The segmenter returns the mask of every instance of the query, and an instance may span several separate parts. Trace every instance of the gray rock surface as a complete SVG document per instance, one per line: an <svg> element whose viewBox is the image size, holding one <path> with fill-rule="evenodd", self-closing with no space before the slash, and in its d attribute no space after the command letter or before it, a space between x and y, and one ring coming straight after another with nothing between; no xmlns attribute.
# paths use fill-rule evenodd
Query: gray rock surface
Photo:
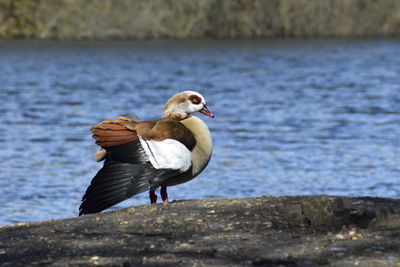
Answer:
<svg viewBox="0 0 400 267"><path fill-rule="evenodd" d="M67 219L22 224L0 227L0 266L6 266L164 266L316 266L320 265L341 266L400 266L400 200L364 197L357 198L318 196L288 197L277 197L266 196L252 199L221 199L177 201L168 204L146 205L109 212Z"/></svg>

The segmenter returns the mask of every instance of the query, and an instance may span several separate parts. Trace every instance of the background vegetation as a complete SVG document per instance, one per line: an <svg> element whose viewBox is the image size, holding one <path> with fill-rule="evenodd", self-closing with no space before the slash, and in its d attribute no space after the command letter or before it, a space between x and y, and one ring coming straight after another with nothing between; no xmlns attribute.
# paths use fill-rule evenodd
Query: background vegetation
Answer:
<svg viewBox="0 0 400 267"><path fill-rule="evenodd" d="M127 39L212 37L225 38L248 37L359 37L400 36L400 1L396 0L195 0L70 0L0 0L0 38L78 39Z"/></svg>

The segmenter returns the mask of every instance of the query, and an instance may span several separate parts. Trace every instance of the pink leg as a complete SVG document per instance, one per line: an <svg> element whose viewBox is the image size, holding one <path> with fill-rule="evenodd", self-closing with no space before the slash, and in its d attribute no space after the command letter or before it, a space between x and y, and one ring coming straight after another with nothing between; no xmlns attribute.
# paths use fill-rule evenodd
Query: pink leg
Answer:
<svg viewBox="0 0 400 267"><path fill-rule="evenodd" d="M157 201L157 196L152 188L151 190L150 188L149 195L151 203L151 204L155 204Z"/></svg>
<svg viewBox="0 0 400 267"><path fill-rule="evenodd" d="M167 188L166 186L161 186L160 192L162 200L163 200L163 203L168 203L168 199Z"/></svg>

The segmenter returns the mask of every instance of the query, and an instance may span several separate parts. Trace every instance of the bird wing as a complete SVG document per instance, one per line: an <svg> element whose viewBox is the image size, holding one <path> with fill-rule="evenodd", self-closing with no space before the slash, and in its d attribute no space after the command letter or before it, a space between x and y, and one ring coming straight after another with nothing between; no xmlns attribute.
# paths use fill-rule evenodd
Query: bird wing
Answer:
<svg viewBox="0 0 400 267"><path fill-rule="evenodd" d="M132 196L145 191L151 188L155 189L165 181L169 179L190 170L191 166L191 153L187 146L180 141L172 138L171 132L173 133L176 129L168 122L148 121L142 122L130 121L119 118L119 119L103 121L91 129L93 136L97 144L101 146L103 152L102 159L105 159L103 166L92 180L83 197L79 210L79 215L99 212L127 199ZM191 146L189 138L185 137L187 141L183 141ZM178 123L176 127L180 127ZM175 137L180 135L175 134Z"/></svg>
<svg viewBox="0 0 400 267"><path fill-rule="evenodd" d="M94 126L91 130L93 137L96 141L96 144L104 148L128 143L137 140L139 135L145 139L156 141L163 141L167 139L172 139L184 145L188 150L192 151L196 143L196 141L192 132L178 120L165 118L154 121L140 121L134 120L138 118L131 115L124 115L116 119L106 120Z"/></svg>
<svg viewBox="0 0 400 267"><path fill-rule="evenodd" d="M107 148L107 155L103 166L98 172L92 180L83 197L79 210L79 215L94 213L100 212L137 194L159 186L164 181L179 174L181 170L175 169L155 169L147 158L143 149L139 141L136 141L123 145Z"/></svg>

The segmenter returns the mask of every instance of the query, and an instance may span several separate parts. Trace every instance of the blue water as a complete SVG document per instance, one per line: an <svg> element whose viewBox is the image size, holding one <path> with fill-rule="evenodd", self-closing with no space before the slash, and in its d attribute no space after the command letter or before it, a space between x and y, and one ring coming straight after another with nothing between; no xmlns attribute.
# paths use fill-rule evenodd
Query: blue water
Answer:
<svg viewBox="0 0 400 267"><path fill-rule="evenodd" d="M80 200L90 181L102 164L91 160L97 148L89 133L90 127L102 120L126 113L132 113L143 119L159 118L164 102L177 91L196 90L203 94L216 118L212 119L201 115L212 131L214 143L213 157L207 169L194 181L169 189L171 199L242 197L254 197L264 195L303 195L326 194L330 195L400 197L400 40L256 40L101 42L0 42L0 225L76 216ZM118 208L148 203L148 195L144 193L114 207Z"/></svg>

